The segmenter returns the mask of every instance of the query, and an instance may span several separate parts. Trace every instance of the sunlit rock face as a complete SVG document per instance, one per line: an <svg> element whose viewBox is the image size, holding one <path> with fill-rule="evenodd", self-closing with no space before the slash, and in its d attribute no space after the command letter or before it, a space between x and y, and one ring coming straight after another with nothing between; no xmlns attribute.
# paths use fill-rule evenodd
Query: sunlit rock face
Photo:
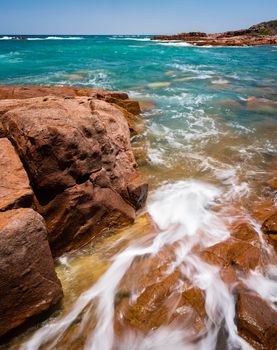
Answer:
<svg viewBox="0 0 277 350"><path fill-rule="evenodd" d="M1 286L0 291L1 302L0 311L0 336L20 325L30 318L48 309L60 301L63 295L61 285L56 275L47 237L47 230L43 218L37 213L31 209L20 208L0 213L0 282Z"/></svg>
<svg viewBox="0 0 277 350"><path fill-rule="evenodd" d="M7 138L2 138L0 141L0 181L1 185L0 198L0 211L5 211L9 209L13 209L23 207L31 207L33 200L33 192L31 188L27 174L15 150L10 142Z"/></svg>

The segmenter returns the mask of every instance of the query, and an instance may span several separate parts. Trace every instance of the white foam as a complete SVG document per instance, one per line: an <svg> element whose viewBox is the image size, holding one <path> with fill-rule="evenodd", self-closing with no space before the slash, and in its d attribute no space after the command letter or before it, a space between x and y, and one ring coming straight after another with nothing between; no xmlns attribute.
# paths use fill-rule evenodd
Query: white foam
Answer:
<svg viewBox="0 0 277 350"><path fill-rule="evenodd" d="M46 37L45 40L81 40L85 38L82 37L74 37L76 36L68 37L64 37L52 36L48 36L50 37Z"/></svg>
<svg viewBox="0 0 277 350"><path fill-rule="evenodd" d="M220 79L222 78L215 80L212 81L213 84L227 84L230 82L228 80L224 79Z"/></svg>
<svg viewBox="0 0 277 350"><path fill-rule="evenodd" d="M46 37L23 37L24 40L36 41L39 40L80 40L84 39L83 37L79 37L73 36L69 37L57 36L50 36ZM3 36L5 37L0 37L0 40L20 40L20 37L14 36Z"/></svg>
<svg viewBox="0 0 277 350"><path fill-rule="evenodd" d="M135 41L139 41L144 42L151 41L151 39L149 38L145 38L129 37L112 37L108 39L113 40L122 40Z"/></svg>
<svg viewBox="0 0 277 350"><path fill-rule="evenodd" d="M10 40L15 39L15 37L7 36L2 36L4 37L0 37L0 40Z"/></svg>
<svg viewBox="0 0 277 350"><path fill-rule="evenodd" d="M267 275L264 276L261 272L257 270L253 271L250 271L249 276L241 280L246 284L248 288L257 293L263 299L268 302L271 306L273 308L277 311L277 282L276 284L277 278L277 270L276 266L270 265L267 269Z"/></svg>
<svg viewBox="0 0 277 350"><path fill-rule="evenodd" d="M173 47L193 47L195 46L186 42L173 42L169 41L171 42L159 42L159 45Z"/></svg>
<svg viewBox="0 0 277 350"><path fill-rule="evenodd" d="M183 235L192 236L196 234L197 230L210 220L210 213L206 208L220 193L216 187L203 183L191 180L192 181L182 181L172 184L165 185L157 191L155 193L151 198L151 202L148 207L149 212L161 230L167 230L174 226L182 226L183 231Z"/></svg>

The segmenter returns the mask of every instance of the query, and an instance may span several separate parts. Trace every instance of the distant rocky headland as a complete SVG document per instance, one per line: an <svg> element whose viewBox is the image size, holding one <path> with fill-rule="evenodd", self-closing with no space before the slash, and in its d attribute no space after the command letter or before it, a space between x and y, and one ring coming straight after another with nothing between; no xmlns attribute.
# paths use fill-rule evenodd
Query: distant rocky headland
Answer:
<svg viewBox="0 0 277 350"><path fill-rule="evenodd" d="M273 45L277 45L277 20L265 22L249 27L251 28L234 31L229 31L221 33L212 34L208 34L203 32L192 32L182 33L174 35L162 35L154 36L150 39L155 40L172 40L185 41L193 45L198 46L252 46Z"/></svg>

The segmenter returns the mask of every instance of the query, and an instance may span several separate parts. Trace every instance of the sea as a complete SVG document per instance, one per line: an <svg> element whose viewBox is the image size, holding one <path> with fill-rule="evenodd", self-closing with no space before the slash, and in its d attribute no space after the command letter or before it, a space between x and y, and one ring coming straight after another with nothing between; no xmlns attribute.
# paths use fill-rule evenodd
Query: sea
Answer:
<svg viewBox="0 0 277 350"><path fill-rule="evenodd" d="M150 40L150 36L130 35L89 36L85 35L71 36L50 35L38 36L22 36L17 41L14 35L0 35L0 85L41 85L91 87L127 92L131 98L141 102L145 129L143 133L132 137L134 147L146 149L147 156L139 162L141 171L149 184L149 196L146 207L139 215L135 225L72 253L65 254L56 263L56 270L63 286L65 296L63 306L48 319L36 325L6 345L4 349L83 349L87 350L208 349L249 349L253 348L238 334L235 314L236 296L222 278L218 268L205 262L197 252L228 239L234 226L239 223L247 223L255 229L266 254L275 255L261 234L261 225L268 212L276 206L277 138L277 46L247 47L195 47L186 42ZM118 312L118 297L124 295L129 306L135 305L147 288L154 285L152 304L145 296L145 309L154 313L156 305L155 292L159 291L159 284L176 270L181 271L177 289L183 292L189 285L201 291L205 300L205 321L195 324L191 308L179 308L169 297L173 292L158 295L171 311L187 316L185 325L167 321L154 321L146 330L143 325L149 316L131 316L123 306ZM262 271L254 268L238 278L276 309L277 293L277 265L268 264ZM158 258L158 267L165 266L161 275L139 267L154 264ZM147 214L151 216L157 230L148 232L145 222ZM124 323L128 313L130 324Z"/></svg>

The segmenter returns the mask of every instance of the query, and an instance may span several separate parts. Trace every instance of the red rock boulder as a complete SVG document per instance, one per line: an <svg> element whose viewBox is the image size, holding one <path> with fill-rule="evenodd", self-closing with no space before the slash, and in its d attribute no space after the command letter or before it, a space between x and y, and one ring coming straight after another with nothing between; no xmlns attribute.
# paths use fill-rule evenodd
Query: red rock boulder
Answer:
<svg viewBox="0 0 277 350"><path fill-rule="evenodd" d="M21 208L0 213L0 297L1 301L0 306L0 336L12 329L20 325L31 317L40 313L48 309L59 302L63 295L60 283L56 275L52 258L47 238L47 232L43 218L37 213L31 209Z"/></svg>
<svg viewBox="0 0 277 350"><path fill-rule="evenodd" d="M12 142L24 164L33 189L38 200L37 207L46 220L52 248L57 241L58 250L62 252L61 246L72 246L72 240L82 241L85 235L93 237L102 230L132 222L135 216L135 211L143 206L146 200L148 187L137 170L137 164L135 160L130 142L130 130L122 108L105 101L103 97L40 97L20 100L16 99L0 101L0 116L5 134Z"/></svg>

